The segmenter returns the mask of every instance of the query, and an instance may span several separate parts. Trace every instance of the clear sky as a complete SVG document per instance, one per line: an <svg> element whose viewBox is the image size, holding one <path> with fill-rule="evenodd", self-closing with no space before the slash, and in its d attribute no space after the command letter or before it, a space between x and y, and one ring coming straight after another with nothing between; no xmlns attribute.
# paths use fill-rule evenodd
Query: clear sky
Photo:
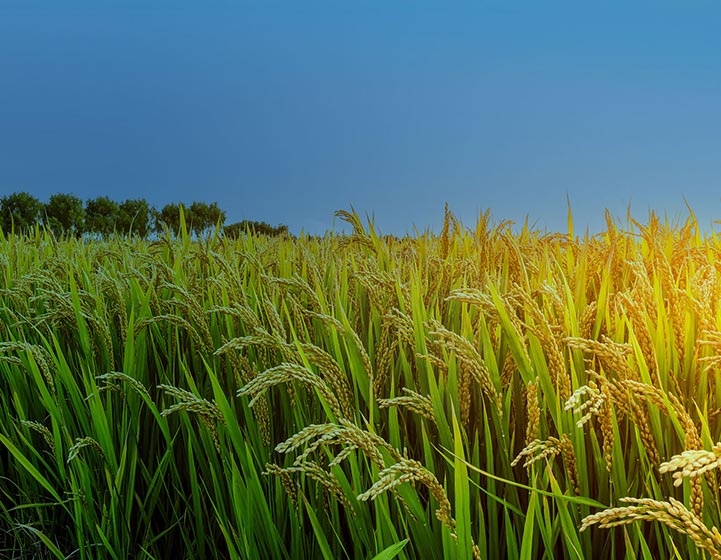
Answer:
<svg viewBox="0 0 721 560"><path fill-rule="evenodd" d="M143 197L158 207L168 202L217 201L232 220L255 219L317 234L334 225L333 210L351 208L372 215L383 234L440 228L445 201L465 225L473 225L478 213L490 207L493 217L523 222L526 216L541 229L566 229L566 194L570 197L577 228L601 228L604 207L620 218L630 202L633 215L644 220L650 207L671 217L686 215L684 196L704 226L721 217L721 1L662 2L364 1L74 1L0 0L0 195L23 189L46 201L53 192L70 192L84 199L104 195L117 199Z"/></svg>

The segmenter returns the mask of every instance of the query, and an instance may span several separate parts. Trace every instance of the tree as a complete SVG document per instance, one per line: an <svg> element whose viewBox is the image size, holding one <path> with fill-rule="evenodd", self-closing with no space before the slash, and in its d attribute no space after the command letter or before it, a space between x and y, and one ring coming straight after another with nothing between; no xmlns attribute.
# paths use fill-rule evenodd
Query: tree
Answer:
<svg viewBox="0 0 721 560"><path fill-rule="evenodd" d="M223 232L224 236L231 239L235 239L239 238L241 234L245 233L248 229L244 227L244 222L235 222L224 227Z"/></svg>
<svg viewBox="0 0 721 560"><path fill-rule="evenodd" d="M201 235L209 229L215 227L218 223L222 224L225 220L225 212L221 210L215 202L209 205L202 202L194 202L188 207L181 203L177 204L173 203L167 204L158 212L154 211L155 225L155 232L162 233L165 228L169 229L173 234L178 235L180 228L180 212L182 208L184 217L188 230L197 236Z"/></svg>
<svg viewBox="0 0 721 560"><path fill-rule="evenodd" d="M206 228L206 223L208 219L208 212L209 208L207 204L202 202L193 202L187 210L185 214L186 222L188 225L188 229L197 235L200 235Z"/></svg>
<svg viewBox="0 0 721 560"><path fill-rule="evenodd" d="M213 228L218 224L222 225L225 221L225 212L221 210L215 201L211 205L201 202L193 202L186 213L186 220L190 230L198 236L207 231L208 229Z"/></svg>
<svg viewBox="0 0 721 560"><path fill-rule="evenodd" d="M65 233L69 235L79 236L83 231L84 214L83 203L81 199L75 196L68 194L54 194L50 198L44 209L44 224L51 229L57 237Z"/></svg>
<svg viewBox="0 0 721 560"><path fill-rule="evenodd" d="M145 199L127 199L119 207L116 228L116 232L128 235L134 234L142 238L147 237L150 232L150 223L151 209Z"/></svg>
<svg viewBox="0 0 721 560"><path fill-rule="evenodd" d="M85 209L85 226L86 231L96 235L106 237L110 235L114 232L119 215L119 207L118 203L106 197L99 197L87 201Z"/></svg>
<svg viewBox="0 0 721 560"><path fill-rule="evenodd" d="M220 209L216 202L210 203L208 214L208 227L215 228L217 225L222 227L225 222L226 218L226 212Z"/></svg>
<svg viewBox="0 0 721 560"><path fill-rule="evenodd" d="M15 232L20 233L26 232L31 228L37 224L43 209L43 204L36 198L25 192L16 192L12 194L4 197L0 201L0 226L4 232L11 232L14 226Z"/></svg>
<svg viewBox="0 0 721 560"><path fill-rule="evenodd" d="M182 204L171 203L164 205L160 212L155 212L155 231L158 233L162 233L166 227L168 229L175 235L179 234L180 227L180 209L182 205L184 210L186 209Z"/></svg>
<svg viewBox="0 0 721 560"><path fill-rule="evenodd" d="M242 220L244 221L234 223L224 227L223 230L224 235L230 238L238 238L241 234L249 231L258 235L275 236L290 236L287 225L271 226L264 221L260 221Z"/></svg>

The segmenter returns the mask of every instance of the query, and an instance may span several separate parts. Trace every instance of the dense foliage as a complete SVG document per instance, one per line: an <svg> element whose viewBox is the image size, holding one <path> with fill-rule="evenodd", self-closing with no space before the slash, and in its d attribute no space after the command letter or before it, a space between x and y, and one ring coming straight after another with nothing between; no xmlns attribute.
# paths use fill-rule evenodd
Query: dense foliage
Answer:
<svg viewBox="0 0 721 560"><path fill-rule="evenodd" d="M609 219L607 232L592 239L491 225L485 213L472 230L462 229L448 212L442 234L400 239L381 237L352 214L340 213L353 227L353 235L295 239L250 233L238 239L215 236L194 241L181 226L179 237L85 242L69 237L58 243L49 231L0 237L0 555L15 558L439 558L683 558L721 557L718 483L721 389L715 378L721 361L721 239L700 236L692 216L683 227L669 227L652 216L644 226L629 221L626 233Z"/></svg>
<svg viewBox="0 0 721 560"><path fill-rule="evenodd" d="M266 236L290 236L288 227L284 225L278 226L272 226L262 221L258 221L242 220L244 221L234 223L224 227L224 235L235 238L250 231L255 234Z"/></svg>
<svg viewBox="0 0 721 560"><path fill-rule="evenodd" d="M43 226L51 230L56 237L67 236L78 237L84 234L94 237L106 239L113 235L147 238L151 233L178 235L183 227L197 237L214 231L217 226L225 236L236 237L249 231L272 236L288 235L288 226L271 226L261 221L245 220L222 227L226 220L226 212L219 207L217 203L193 202L189 205L181 203L168 203L159 210L153 207L144 199L128 199L120 203L105 196L90 199L85 202L73 195L60 193L52 195L46 204L26 192L17 192L0 198L0 229L6 233L29 233L39 226Z"/></svg>

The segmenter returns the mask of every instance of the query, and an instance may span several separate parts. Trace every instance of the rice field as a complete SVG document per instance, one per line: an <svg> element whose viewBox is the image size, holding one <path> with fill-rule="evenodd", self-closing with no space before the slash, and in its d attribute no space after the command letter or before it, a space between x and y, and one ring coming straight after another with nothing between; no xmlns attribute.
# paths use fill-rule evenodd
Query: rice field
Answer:
<svg viewBox="0 0 721 560"><path fill-rule="evenodd" d="M399 239L380 235L354 213L338 212L353 234L295 238L248 235L238 239L166 237L153 241L57 239L41 229L26 237L0 234L0 558L211 558L333 559L520 558L721 558L718 468L721 464L721 305L721 238L701 233L693 216L674 225L651 214L646 222L607 220L606 232L594 237L575 235L570 216L568 233L552 234L492 222L487 212L465 228L446 210L443 232Z"/></svg>

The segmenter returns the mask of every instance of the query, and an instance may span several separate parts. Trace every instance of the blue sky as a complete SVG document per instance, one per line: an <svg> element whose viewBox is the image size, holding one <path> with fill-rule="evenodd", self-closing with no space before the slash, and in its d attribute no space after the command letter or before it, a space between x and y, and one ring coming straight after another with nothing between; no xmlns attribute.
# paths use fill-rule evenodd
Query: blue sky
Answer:
<svg viewBox="0 0 721 560"><path fill-rule="evenodd" d="M158 207L168 202L217 201L231 220L255 219L317 234L334 225L333 210L351 208L373 215L381 232L399 234L441 226L445 201L465 225L473 225L478 213L489 207L496 221L529 219L541 229L562 230L566 227L566 195L570 197L577 228L601 229L604 207L621 218L630 204L634 216L644 221L649 209L685 217L684 196L704 227L721 216L721 2L413 2L407 1L305 2L67 1L0 0L0 195L23 189L44 200L56 192L70 192L85 199L105 194L116 199L143 197Z"/></svg>

